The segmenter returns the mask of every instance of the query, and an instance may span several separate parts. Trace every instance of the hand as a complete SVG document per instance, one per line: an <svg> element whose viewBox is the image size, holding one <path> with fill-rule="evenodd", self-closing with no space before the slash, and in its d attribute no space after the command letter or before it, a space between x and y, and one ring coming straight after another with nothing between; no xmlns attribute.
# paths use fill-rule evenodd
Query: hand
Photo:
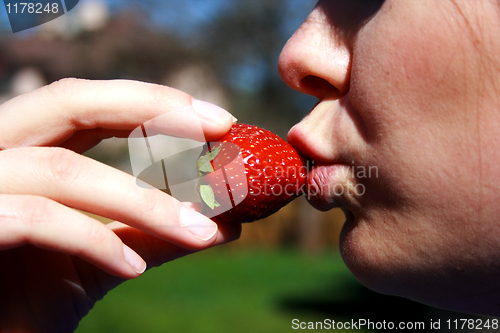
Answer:
<svg viewBox="0 0 500 333"><path fill-rule="evenodd" d="M127 137L131 131L150 119L175 110L183 110L185 117L177 117L170 123L156 124L158 130L167 134L171 132L189 137L189 130L193 117L199 118L207 140L213 140L225 134L233 124L233 117L224 110L205 103L196 102L194 109L189 95L168 87L124 80L108 81L91 81L75 79L65 79L0 104L0 146L7 147L0 154L0 332L15 331L72 331L98 300L124 280L137 277L148 267L152 267L193 252L236 239L242 230L240 225L217 225L207 218L159 190L138 187L134 177L78 154L92 147L107 137ZM106 226L75 209L100 215L117 221Z"/></svg>

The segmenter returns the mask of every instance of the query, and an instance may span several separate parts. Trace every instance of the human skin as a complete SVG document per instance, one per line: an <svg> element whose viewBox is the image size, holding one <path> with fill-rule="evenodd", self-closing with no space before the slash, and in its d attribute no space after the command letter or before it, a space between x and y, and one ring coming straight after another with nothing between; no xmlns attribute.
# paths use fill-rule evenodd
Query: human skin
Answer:
<svg viewBox="0 0 500 333"><path fill-rule="evenodd" d="M321 211L341 206L348 218L341 233L341 252L347 266L360 281L375 291L401 296L434 306L465 312L500 315L500 293L498 278L500 274L500 205L500 99L500 5L497 1L405 0L370 1L358 0L320 1L307 19L286 44L280 57L279 68L283 80L293 88L318 98L319 102L303 120L289 131L288 140L317 164L308 177L310 202ZM334 186L345 189L343 196L331 192ZM357 172L374 166L371 176Z"/></svg>
<svg viewBox="0 0 500 333"><path fill-rule="evenodd" d="M0 151L0 332L69 332L74 330L83 316L109 291L125 280L137 277L148 267L154 267L188 254L237 239L241 231L240 224L218 225L194 210L192 205L181 203L157 189L148 189L138 186L134 177L79 154L108 137L127 137L137 126L166 113L182 111L183 117L172 117L170 122L153 122L153 128L163 133L190 137L192 125L200 123L207 140L213 140L228 132L233 122L233 117L224 110L203 102L196 102L187 94L164 86L124 80L96 81L65 79L0 104L0 144L8 149ZM116 220L107 226L72 208Z"/></svg>

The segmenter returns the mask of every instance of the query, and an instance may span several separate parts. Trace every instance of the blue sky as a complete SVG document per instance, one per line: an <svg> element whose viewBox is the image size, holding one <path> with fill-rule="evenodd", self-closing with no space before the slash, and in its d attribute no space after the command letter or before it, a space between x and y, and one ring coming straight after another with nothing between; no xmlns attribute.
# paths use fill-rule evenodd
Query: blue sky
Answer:
<svg viewBox="0 0 500 333"><path fill-rule="evenodd" d="M235 0L169 0L165 1L153 0L103 0L110 8L111 13L117 13L131 5L143 8L149 17L151 23L155 26L167 29L173 31L182 36L194 32L205 24L213 20L226 8ZM309 11L314 5L315 1L311 0L282 0L287 2L290 19L285 27L284 34L291 34L304 19ZM11 32L5 6L0 5L0 32L7 33ZM80 0L81 3L89 0Z"/></svg>
<svg viewBox="0 0 500 333"><path fill-rule="evenodd" d="M227 9L234 5L234 0L106 0L100 0L107 4L112 15L132 7L136 10L140 10L146 15L148 24L156 28L168 30L182 38L195 35L203 35L204 26L214 20ZM270 69L266 63L254 57L248 61L243 61L231 69L226 79L234 86L244 90L253 90L258 89L262 80ZM316 0L280 0L286 3L285 15L287 19L282 27L283 43L297 28L301 24L315 4ZM12 35L5 6L0 5L0 37L22 37L37 32L35 28ZM75 9L84 2L89 0L81 0ZM73 10L68 15L74 14Z"/></svg>

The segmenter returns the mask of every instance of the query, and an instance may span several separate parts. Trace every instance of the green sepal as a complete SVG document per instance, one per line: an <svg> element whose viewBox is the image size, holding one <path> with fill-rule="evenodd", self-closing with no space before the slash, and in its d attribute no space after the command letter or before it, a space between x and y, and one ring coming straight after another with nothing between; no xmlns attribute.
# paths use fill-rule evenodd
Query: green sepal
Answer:
<svg viewBox="0 0 500 333"><path fill-rule="evenodd" d="M220 204L215 200L215 196L212 187L209 185L200 185L199 192L200 190L200 195L205 204L212 209L216 207L220 207Z"/></svg>
<svg viewBox="0 0 500 333"><path fill-rule="evenodd" d="M213 165L209 162L213 161L220 151L221 147L220 146L208 152L204 155L199 157L197 164L199 175L201 175L201 173L205 173L214 172Z"/></svg>

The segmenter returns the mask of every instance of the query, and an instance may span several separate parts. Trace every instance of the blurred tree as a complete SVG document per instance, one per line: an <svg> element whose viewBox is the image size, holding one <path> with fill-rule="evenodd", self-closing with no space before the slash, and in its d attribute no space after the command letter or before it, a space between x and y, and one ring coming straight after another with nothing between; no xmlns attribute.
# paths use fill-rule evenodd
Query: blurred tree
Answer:
<svg viewBox="0 0 500 333"><path fill-rule="evenodd" d="M113 18L103 29L95 31L83 31L71 38L59 35L58 26L51 30L50 25L39 33L22 38L9 38L0 45L0 55L7 75L27 66L36 66L43 72L48 82L71 76L94 79L130 78L158 82L168 73L177 67L189 63L194 57L191 52L174 36L165 32L159 34L148 29L141 23L141 19L135 14L128 12L124 12Z"/></svg>
<svg viewBox="0 0 500 333"><path fill-rule="evenodd" d="M302 103L298 103L299 99L298 94L284 84L280 78L277 69L277 63L281 50L290 34L289 28L300 24L313 5L312 1L301 1L300 4L294 1L270 0L239 0L224 8L218 19L209 23L200 44L209 60L224 79L232 95L232 112L243 121L255 123L267 128L284 137L288 129L304 115L303 108L308 108Z"/></svg>
<svg viewBox="0 0 500 333"><path fill-rule="evenodd" d="M280 52L286 41L307 16L316 1L312 0L240 0L236 1L226 0L172 0L167 2L159 0L128 0L118 2L110 1L111 5L130 6L137 9L149 18L148 23L156 29L165 29L179 37L183 44L190 47L199 60L213 69L225 88L229 93L230 109L241 121L254 123L267 128L284 137L291 126L303 117L314 102L314 98L309 98L290 89L281 81L277 69L277 63Z"/></svg>

